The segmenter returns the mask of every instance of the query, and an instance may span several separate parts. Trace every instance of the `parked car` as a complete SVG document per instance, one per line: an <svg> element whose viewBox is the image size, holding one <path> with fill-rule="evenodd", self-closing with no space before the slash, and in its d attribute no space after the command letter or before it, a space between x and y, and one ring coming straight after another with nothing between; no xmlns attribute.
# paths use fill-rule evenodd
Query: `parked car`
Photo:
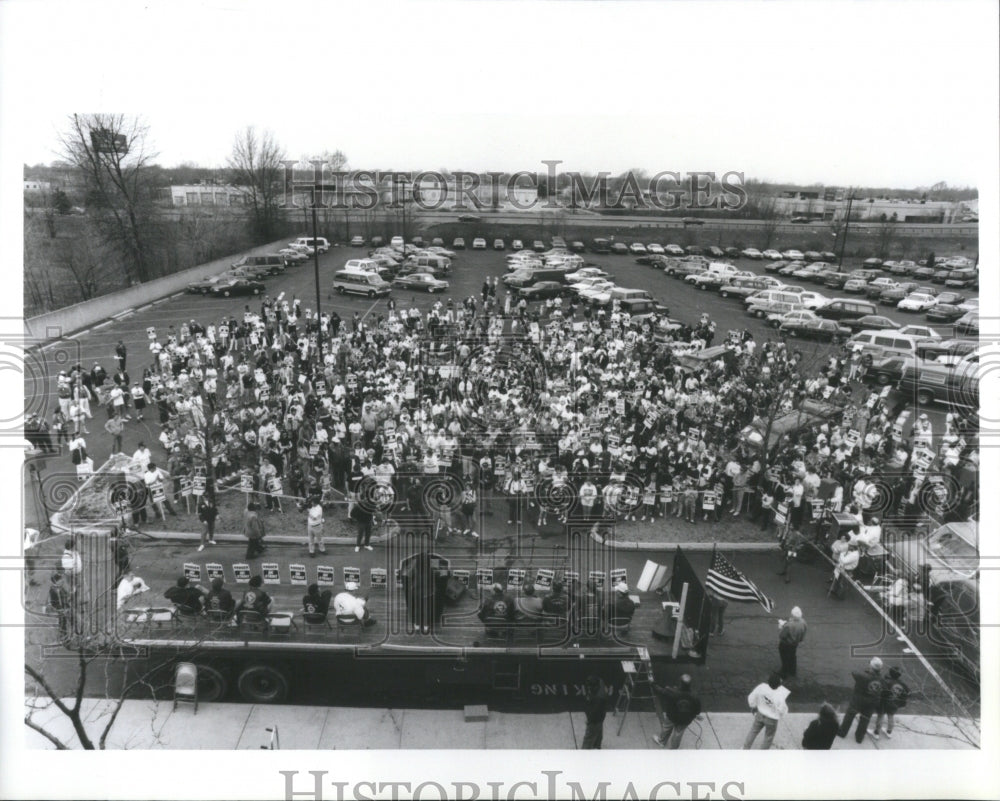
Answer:
<svg viewBox="0 0 1000 801"><path fill-rule="evenodd" d="M464 238L458 237L453 240L452 247L455 250L464 250L466 247Z"/></svg>
<svg viewBox="0 0 1000 801"><path fill-rule="evenodd" d="M532 249L537 253L541 253L545 251L546 247L543 241L539 240L534 240L532 245Z"/></svg>
<svg viewBox="0 0 1000 801"><path fill-rule="evenodd" d="M642 255L647 253L646 248L644 244L640 242L633 242L629 248L630 252L634 255Z"/></svg>
<svg viewBox="0 0 1000 801"><path fill-rule="evenodd" d="M542 281L517 289L518 296L524 298L529 301L542 300L552 298L561 297L566 294L568 289L567 285L553 281Z"/></svg>
<svg viewBox="0 0 1000 801"><path fill-rule="evenodd" d="M978 343L972 340L958 339L950 339L946 340L933 340L921 342L917 348L917 357L927 361L934 361L940 363L952 365L956 364L968 354L973 352L979 347Z"/></svg>
<svg viewBox="0 0 1000 801"><path fill-rule="evenodd" d="M575 240L569 243L569 249L575 253L584 253L586 250L586 246L583 241Z"/></svg>
<svg viewBox="0 0 1000 801"><path fill-rule="evenodd" d="M741 255L746 258L757 260L761 259L763 255L757 248L749 247L742 250Z"/></svg>
<svg viewBox="0 0 1000 801"><path fill-rule="evenodd" d="M505 250L505 241L501 238L496 238L493 243L493 249L497 251L501 251Z"/></svg>
<svg viewBox="0 0 1000 801"><path fill-rule="evenodd" d="M879 359L873 359L872 363L867 369L864 375L864 381L874 383L880 386L896 385L902 377L905 367L914 360L902 356L895 355Z"/></svg>
<svg viewBox="0 0 1000 801"><path fill-rule="evenodd" d="M803 291L800 293L801 301L806 308L815 311L828 303L830 298L820 293L812 291Z"/></svg>
<svg viewBox="0 0 1000 801"><path fill-rule="evenodd" d="M938 340L942 339L941 334L933 328L925 325L905 325L897 329L897 333L916 337L923 340Z"/></svg>
<svg viewBox="0 0 1000 801"><path fill-rule="evenodd" d="M883 262L882 259L875 257L871 257L864 260L863 265L867 268L877 268L881 266Z"/></svg>
<svg viewBox="0 0 1000 801"><path fill-rule="evenodd" d="M837 298L817 310L818 316L839 321L845 321L849 319L875 314L877 310L873 303L859 299Z"/></svg>
<svg viewBox="0 0 1000 801"><path fill-rule="evenodd" d="M290 266L305 263L309 257L303 252L293 248L287 247L279 250L277 254L283 258L286 264Z"/></svg>
<svg viewBox="0 0 1000 801"><path fill-rule="evenodd" d="M780 251L772 248L764 250L761 255L763 259L770 260L783 260L783 257Z"/></svg>
<svg viewBox="0 0 1000 801"><path fill-rule="evenodd" d="M820 319L797 321L783 322L779 328L779 333L786 336L803 338L836 343L843 341L851 334L850 330L833 320Z"/></svg>
<svg viewBox="0 0 1000 801"><path fill-rule="evenodd" d="M263 283L256 281L240 278L229 278L225 280L217 282L211 289L211 294L218 296L227 297L238 295L260 295L265 291L265 287Z"/></svg>
<svg viewBox="0 0 1000 801"><path fill-rule="evenodd" d="M764 266L764 271L767 273L778 273L782 269L788 265L788 262L779 259L775 261L770 262Z"/></svg>
<svg viewBox="0 0 1000 801"><path fill-rule="evenodd" d="M785 251L781 254L783 259L790 261L801 261L805 259L804 255L801 251L794 249L790 249Z"/></svg>
<svg viewBox="0 0 1000 801"><path fill-rule="evenodd" d="M973 269L958 269L950 272L945 282L945 287L962 289L963 288L973 288L978 286L978 271Z"/></svg>
<svg viewBox="0 0 1000 801"><path fill-rule="evenodd" d="M704 253L703 248L697 245L689 245L685 247L685 253L689 255L700 255Z"/></svg>
<svg viewBox="0 0 1000 801"><path fill-rule="evenodd" d="M665 252L669 255L676 256L682 256L686 254L684 250L681 246L672 243L668 244L664 247Z"/></svg>
<svg viewBox="0 0 1000 801"><path fill-rule="evenodd" d="M707 248L707 253L712 256L718 258L722 258L725 256L725 252L720 247L712 245Z"/></svg>
<svg viewBox="0 0 1000 801"><path fill-rule="evenodd" d="M876 315L866 315L860 318L845 320L843 324L855 332L866 330L894 330L900 327L898 323L887 317Z"/></svg>
<svg viewBox="0 0 1000 801"><path fill-rule="evenodd" d="M979 336L979 315L978 311L969 311L961 318L954 323L954 330L956 334L967 336Z"/></svg>
<svg viewBox="0 0 1000 801"><path fill-rule="evenodd" d="M431 245L441 247L445 243L441 237L434 237L432 240Z"/></svg>
<svg viewBox="0 0 1000 801"><path fill-rule="evenodd" d="M897 308L901 311L906 311L925 312L936 304L936 299L933 295L915 292L900 300L897 304Z"/></svg>
<svg viewBox="0 0 1000 801"><path fill-rule="evenodd" d="M895 306L900 301L917 288L919 285L914 282L901 282L892 288L884 290L879 295L878 302L883 304Z"/></svg>
<svg viewBox="0 0 1000 801"><path fill-rule="evenodd" d="M912 274L914 278L920 281L931 281L934 275L937 271L937 268L925 266L923 267L918 267Z"/></svg>
<svg viewBox="0 0 1000 801"><path fill-rule="evenodd" d="M629 252L628 246L624 243L620 242L614 242L611 247L611 253L618 255L627 255Z"/></svg>
<svg viewBox="0 0 1000 801"><path fill-rule="evenodd" d="M396 287L414 290L421 290L429 293L444 292L448 290L450 286L449 282L444 280L439 279L429 273L423 272L415 272L408 275L396 277L391 284Z"/></svg>
<svg viewBox="0 0 1000 801"><path fill-rule="evenodd" d="M473 241L472 245L472 249L480 250L484 250L488 247L485 238L480 237L476 237Z"/></svg>
<svg viewBox="0 0 1000 801"><path fill-rule="evenodd" d="M186 288L187 293L198 294L206 295L210 294L215 286L221 282L229 281L231 276L225 275L209 277L202 280L189 283Z"/></svg>
<svg viewBox="0 0 1000 801"><path fill-rule="evenodd" d="M511 246L513 251L521 251L524 247L522 240L518 239L514 239Z"/></svg>
<svg viewBox="0 0 1000 801"><path fill-rule="evenodd" d="M731 246L725 248L724 251L726 256L733 259L740 258L742 254L739 248Z"/></svg>
<svg viewBox="0 0 1000 801"><path fill-rule="evenodd" d="M734 278L727 284L720 286L719 295L724 298L737 297L746 298L760 291L770 289L778 289L784 286L782 282L770 276L758 276L751 278Z"/></svg>
<svg viewBox="0 0 1000 801"><path fill-rule="evenodd" d="M865 293L868 285L866 279L856 277L854 278L850 278L844 283L843 290L845 292L855 294L861 294Z"/></svg>
<svg viewBox="0 0 1000 801"><path fill-rule="evenodd" d="M568 282L573 283L588 278L595 278L610 279L611 277L609 273L597 267L583 267L573 272L567 273L565 277Z"/></svg>

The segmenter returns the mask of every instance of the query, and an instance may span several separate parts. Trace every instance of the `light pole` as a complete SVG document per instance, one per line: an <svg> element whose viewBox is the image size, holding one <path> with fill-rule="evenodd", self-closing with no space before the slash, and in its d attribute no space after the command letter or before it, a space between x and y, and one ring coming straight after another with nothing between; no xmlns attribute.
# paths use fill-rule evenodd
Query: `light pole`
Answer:
<svg viewBox="0 0 1000 801"><path fill-rule="evenodd" d="M846 244L852 206L854 197L853 194L853 190L851 190L847 198L848 202L840 246L838 261L838 269L842 267L842 265Z"/></svg>
<svg viewBox="0 0 1000 801"><path fill-rule="evenodd" d="M323 335L321 309L321 294L319 268L319 252L316 207L316 184L312 188L310 205L312 214L312 229L313 253L316 302L317 340L320 364L323 365Z"/></svg>

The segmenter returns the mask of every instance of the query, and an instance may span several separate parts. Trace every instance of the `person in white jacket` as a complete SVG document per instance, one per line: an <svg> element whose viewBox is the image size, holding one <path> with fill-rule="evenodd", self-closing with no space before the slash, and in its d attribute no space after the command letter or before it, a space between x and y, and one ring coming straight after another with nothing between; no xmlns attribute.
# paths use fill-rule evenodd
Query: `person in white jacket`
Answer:
<svg viewBox="0 0 1000 801"><path fill-rule="evenodd" d="M780 674L775 672L771 674L767 682L759 684L748 696L748 704L754 715L754 719L743 746L743 750L749 750L762 729L765 733L762 749L766 750L770 748L773 742L778 722L788 712L785 700L788 693L782 686L782 680Z"/></svg>

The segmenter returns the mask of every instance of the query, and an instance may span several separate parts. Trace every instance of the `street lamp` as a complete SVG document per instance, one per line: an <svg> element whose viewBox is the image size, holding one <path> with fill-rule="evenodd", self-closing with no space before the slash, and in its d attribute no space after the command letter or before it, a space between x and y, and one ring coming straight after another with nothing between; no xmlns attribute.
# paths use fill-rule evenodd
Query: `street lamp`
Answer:
<svg viewBox="0 0 1000 801"><path fill-rule="evenodd" d="M846 245L852 205L854 198L853 191L850 191L847 198L848 202L840 246L838 261L838 269L842 267L843 259Z"/></svg>

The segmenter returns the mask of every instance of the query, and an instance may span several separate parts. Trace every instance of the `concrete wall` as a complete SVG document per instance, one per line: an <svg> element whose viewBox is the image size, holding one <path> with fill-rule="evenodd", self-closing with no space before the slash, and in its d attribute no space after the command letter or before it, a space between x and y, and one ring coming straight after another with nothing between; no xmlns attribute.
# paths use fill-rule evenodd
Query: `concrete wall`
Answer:
<svg viewBox="0 0 1000 801"><path fill-rule="evenodd" d="M189 282L224 272L242 255L255 255L271 253L287 245L287 240L283 239L242 253L232 255L154 280L28 319L24 321L25 339L32 344L40 344L84 329L121 313L184 290Z"/></svg>

